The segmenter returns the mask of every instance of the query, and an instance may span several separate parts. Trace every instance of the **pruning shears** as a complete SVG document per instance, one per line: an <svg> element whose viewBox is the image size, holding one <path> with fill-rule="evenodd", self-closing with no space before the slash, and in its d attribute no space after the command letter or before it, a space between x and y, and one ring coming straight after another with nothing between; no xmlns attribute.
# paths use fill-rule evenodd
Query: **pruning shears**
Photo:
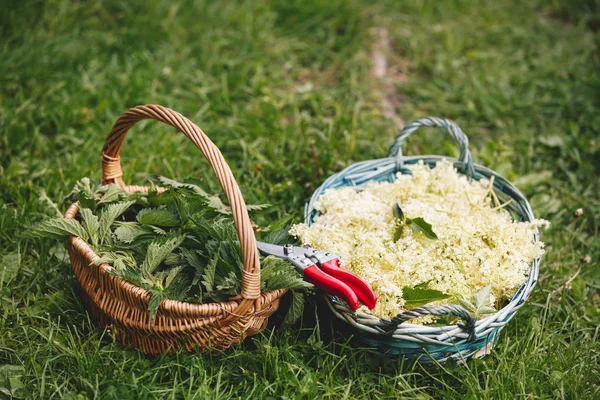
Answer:
<svg viewBox="0 0 600 400"><path fill-rule="evenodd" d="M364 281L350 272L339 267L340 263L339 255L333 253L317 250L309 246L303 247L296 247L290 244L282 246L261 242L257 242L258 249L264 255L270 255L283 259L292 263L298 272L304 275L304 279L324 291L345 299L348 303L352 310L357 310L360 302L370 309L375 307L377 299L371 287Z"/></svg>

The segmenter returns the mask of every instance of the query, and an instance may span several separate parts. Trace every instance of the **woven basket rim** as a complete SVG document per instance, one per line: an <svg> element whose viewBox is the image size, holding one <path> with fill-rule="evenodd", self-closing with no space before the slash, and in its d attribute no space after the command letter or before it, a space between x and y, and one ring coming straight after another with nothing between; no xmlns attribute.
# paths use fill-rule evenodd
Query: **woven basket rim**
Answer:
<svg viewBox="0 0 600 400"><path fill-rule="evenodd" d="M238 295L227 301L200 304L169 299L162 300L158 310L157 315L168 316L166 313L176 312L178 314L203 314L204 316L215 315L211 310L217 307L222 310L222 314L233 314L233 310L238 306L242 298ZM140 296L148 301L151 295L149 291L129 282L121 277L110 273L113 268L109 263L102 263L97 266L100 273L110 275L121 288L130 294ZM89 261L88 265L100 258L99 256L83 238L76 236L69 236L68 239L74 251L84 258ZM262 292L259 298L254 301L267 300L271 297L281 297L288 289L276 289ZM69 207L63 217L69 219L74 219L78 214L79 207L78 202L74 202ZM146 192L151 188L146 186L127 185L122 189L130 193L139 191ZM157 188L162 192L163 188ZM254 313L249 313L245 315L251 315Z"/></svg>

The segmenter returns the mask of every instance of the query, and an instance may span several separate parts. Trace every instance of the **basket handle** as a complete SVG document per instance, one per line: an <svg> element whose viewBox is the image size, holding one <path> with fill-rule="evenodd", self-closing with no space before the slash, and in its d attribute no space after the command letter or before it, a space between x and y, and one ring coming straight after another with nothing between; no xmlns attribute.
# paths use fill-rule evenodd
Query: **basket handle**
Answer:
<svg viewBox="0 0 600 400"><path fill-rule="evenodd" d="M428 315L440 316L449 315L454 315L462 319L465 322L457 324L469 334L469 340L472 340L475 336L476 319L463 307L458 305L441 305L439 306L422 306L411 309L397 315L391 319L391 324L395 326L387 333L393 333L396 326L405 322L411 319Z"/></svg>
<svg viewBox="0 0 600 400"><path fill-rule="evenodd" d="M243 257L242 285L241 296L245 299L252 300L260 297L260 262L254 233L243 197L230 168L217 147L204 133L200 128L178 112L159 105L145 105L132 108L125 112L115 123L107 137L102 150L102 179L103 185L113 183L122 188L125 187L122 177L122 171L120 163L120 151L126 135L130 128L138 122L144 119L153 119L173 126L185 135L198 147L209 162L220 182L229 202L240 243Z"/></svg>
<svg viewBox="0 0 600 400"><path fill-rule="evenodd" d="M460 144L460 155L459 159L463 166L462 172L474 178L474 169L472 157L468 147L469 142L467 137L458 125L449 120L435 117L426 117L414 121L406 125L397 136L394 143L390 147L388 153L388 157L395 157L398 171L404 168L404 160L402 152L402 146L408 138L414 134L420 127L436 127L446 129L451 136Z"/></svg>

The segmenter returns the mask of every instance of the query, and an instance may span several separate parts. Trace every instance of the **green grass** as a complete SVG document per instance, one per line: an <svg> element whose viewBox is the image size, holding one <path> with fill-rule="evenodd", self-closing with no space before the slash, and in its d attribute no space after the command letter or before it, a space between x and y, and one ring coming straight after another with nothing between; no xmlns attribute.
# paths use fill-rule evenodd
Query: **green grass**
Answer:
<svg viewBox="0 0 600 400"><path fill-rule="evenodd" d="M0 276L0 397L33 398L413 398L600 398L600 288L598 231L600 220L600 69L597 1L503 2L452 1L382 2L375 5L360 1L279 2L76 2L46 1L1 2L0 25L0 253L6 272ZM92 323L75 294L75 282L62 242L30 240L21 234L35 222L56 212L48 198L65 210L62 200L81 176L100 177L100 148L113 122L124 110L137 104L158 103L176 109L196 122L221 148L249 202L275 205L265 219L290 214L300 221L304 203L323 179L356 161L383 157L396 132L381 110L383 86L370 72L374 27L387 28L391 41L390 61L398 100L397 112L405 121L431 114L456 120L470 137L474 159L511 178L530 199L536 215L551 220L552 228L542 234L548 248L540 272L540 283L529 302L508 325L490 356L463 366L426 367L353 348L317 298L310 299L302 324L291 329L271 328L237 348L218 354L181 354L150 359L131 349L124 349ZM135 126L122 151L126 182L144 184L149 173L177 178L196 177L215 193L219 185L199 151L181 135L155 122ZM409 142L406 153L457 153L441 132L426 131ZM573 228L572 211L581 206L585 212ZM592 257L571 282L583 255Z"/></svg>

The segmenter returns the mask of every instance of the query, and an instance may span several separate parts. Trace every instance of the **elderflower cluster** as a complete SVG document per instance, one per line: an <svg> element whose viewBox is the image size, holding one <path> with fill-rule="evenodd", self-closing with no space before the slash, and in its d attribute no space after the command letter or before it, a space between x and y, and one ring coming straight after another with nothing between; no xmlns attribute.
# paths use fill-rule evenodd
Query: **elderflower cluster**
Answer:
<svg viewBox="0 0 600 400"><path fill-rule="evenodd" d="M491 302L512 297L518 288L525 280L532 261L543 253L543 243L534 239L535 228L548 225L548 221L515 222L507 211L494 203L490 181L469 181L464 175L460 175L449 161L443 160L433 169L421 163L409 167L413 175L399 174L395 182L373 182L363 189L348 187L326 190L314 207L321 213L310 227L305 224L294 225L289 233L299 238L304 245L309 244L315 248L335 252L341 256L342 267L358 275L371 285L379 299L377 307L369 312L379 317L390 318L404 310L403 288L426 284L428 288L438 290L452 297L434 304L455 303L457 298L466 298L482 288L491 285ZM402 237L394 243L393 236L398 223L394 216L393 207L398 201L407 218L422 218L431 225L438 239L429 239L423 233L404 228Z"/></svg>

